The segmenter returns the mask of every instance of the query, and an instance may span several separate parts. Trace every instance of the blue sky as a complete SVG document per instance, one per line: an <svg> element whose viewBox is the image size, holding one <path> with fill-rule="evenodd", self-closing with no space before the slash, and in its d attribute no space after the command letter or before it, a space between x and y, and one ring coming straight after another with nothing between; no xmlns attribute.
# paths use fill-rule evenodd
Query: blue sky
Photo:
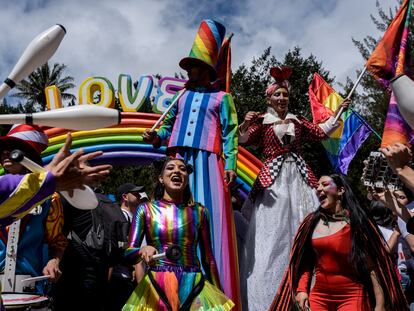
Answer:
<svg viewBox="0 0 414 311"><path fill-rule="evenodd" d="M68 67L68 74L74 76L78 85L88 76L105 76L116 86L118 74L123 73L129 74L135 79L144 74L153 74L172 75L179 71L178 62L189 53L194 38L200 21L204 18L213 18L223 23L229 32L234 32L232 45L233 57L233 70L243 63L249 64L253 57L259 56L267 46L271 46L273 54L279 58L295 46L301 46L304 56L314 54L339 82L344 82L347 75L355 79L355 70L363 66L363 61L352 41L352 37L360 39L369 34L377 38L381 35L375 28L370 19L370 14L376 15L375 0L281 0L277 1L261 0L126 0L119 1L109 0L92 1L81 0L0 0L0 79L5 79L15 63L28 43L39 33L56 23L66 26L67 34L51 62L65 63ZM397 5L397 0L379 0L380 5L387 10Z"/></svg>

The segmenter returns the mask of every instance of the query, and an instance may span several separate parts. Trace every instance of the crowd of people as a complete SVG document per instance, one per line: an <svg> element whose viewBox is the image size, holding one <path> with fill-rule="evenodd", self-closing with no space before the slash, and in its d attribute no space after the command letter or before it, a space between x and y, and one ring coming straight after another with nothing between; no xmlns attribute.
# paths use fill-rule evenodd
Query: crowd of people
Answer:
<svg viewBox="0 0 414 311"><path fill-rule="evenodd" d="M10 292L20 291L9 286L6 271L12 265L17 280L45 275L48 280L24 287L21 291L49 297L48 306L38 306L58 310L275 310L349 311L358 310L407 310L414 299L414 215L409 205L414 189L414 171L409 167L413 156L408 146L398 144L381 149L390 167L405 185L404 189L367 188L369 204L358 197L344 176L330 173L317 178L303 158L301 148L304 141L322 141L339 126L332 117L319 125L289 112L290 78L293 68L276 66L269 71L273 81L264 92L268 105L267 112L249 111L239 126L231 94L216 89L211 83L217 79L216 65L225 30L221 24L207 19L202 24L189 56L181 60L180 66L189 73L186 89L157 131L146 130L142 138L156 148L168 142L167 157L161 162L156 162L155 192L149 196L143 187L130 180L119 186L113 201L99 189L99 183L110 175L110 165L89 166L88 161L102 154L98 152L84 155L82 150L70 154L71 138L69 133L63 147L42 172L32 172L12 159L11 152L18 148L32 161L42 166L41 152L47 147L47 137L39 126L15 125L6 136L0 137L0 160L6 174L0 177L0 266L3 270L3 283ZM264 163L244 204L231 189L235 179L238 144L259 146L263 149ZM98 204L94 210L83 210L59 194L86 186L93 187ZM14 259L9 259L8 242L18 239ZM340 107L346 109L350 103L347 99Z"/></svg>

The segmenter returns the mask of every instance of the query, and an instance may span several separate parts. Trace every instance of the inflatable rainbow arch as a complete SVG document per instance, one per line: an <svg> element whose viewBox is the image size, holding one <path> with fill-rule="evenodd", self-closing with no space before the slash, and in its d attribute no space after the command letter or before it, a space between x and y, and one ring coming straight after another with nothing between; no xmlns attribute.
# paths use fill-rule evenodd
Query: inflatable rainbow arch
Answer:
<svg viewBox="0 0 414 311"><path fill-rule="evenodd" d="M73 142L72 146L74 150L82 148L87 152L101 150L105 153L94 161L94 163L107 163L118 166L135 165L143 165L150 164L154 159L165 156L165 147L157 149L142 141L142 134L146 129L150 129L159 118L158 114L134 112L123 112L121 115L121 122L118 126L88 131L78 131L72 132ZM239 147L237 167L238 178L236 182L240 185L239 192L244 200L246 198L261 167L262 163L244 148ZM59 128L48 128L45 131L49 138L49 146L42 154L44 163L49 163L53 157L63 145L68 130Z"/></svg>

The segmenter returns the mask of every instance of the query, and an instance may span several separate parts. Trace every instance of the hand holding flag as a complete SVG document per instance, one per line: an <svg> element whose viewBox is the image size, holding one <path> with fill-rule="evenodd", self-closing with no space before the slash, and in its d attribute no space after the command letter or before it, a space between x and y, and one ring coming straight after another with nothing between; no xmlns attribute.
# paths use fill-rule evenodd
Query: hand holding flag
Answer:
<svg viewBox="0 0 414 311"><path fill-rule="evenodd" d="M322 142L331 163L335 170L340 172L346 174L350 163L359 148L368 137L371 131L370 127L366 123L356 112L348 109L339 118L340 126L332 133L328 139ZM322 123L334 115L334 110L338 115L341 110L349 108L350 99L344 100L319 74L315 73L312 81L309 87L309 96L312 114L314 123Z"/></svg>

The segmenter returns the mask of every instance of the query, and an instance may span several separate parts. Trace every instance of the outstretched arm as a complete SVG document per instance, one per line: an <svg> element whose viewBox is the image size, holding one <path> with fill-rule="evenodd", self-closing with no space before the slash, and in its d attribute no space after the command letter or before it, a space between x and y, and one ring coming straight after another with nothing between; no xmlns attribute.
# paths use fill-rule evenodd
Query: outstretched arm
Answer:
<svg viewBox="0 0 414 311"><path fill-rule="evenodd" d="M39 205L50 196L54 193L56 186L56 182L55 178L51 172L43 172L39 173L34 173L23 175L17 175L7 174L0 177L0 225L8 225L16 220L25 216L32 209Z"/></svg>
<svg viewBox="0 0 414 311"><path fill-rule="evenodd" d="M45 171L23 175L14 175L8 174L4 176L0 177L0 225L7 225L25 216L29 211L43 202L56 191L71 190L78 188L82 188L88 178L93 178L97 180L104 179L109 173L111 165L102 165L91 167L84 165L80 165L85 157L82 150L79 150L70 156L69 152L71 144L71 137L68 133L65 144L47 167ZM101 153L97 152L86 156L89 160Z"/></svg>

